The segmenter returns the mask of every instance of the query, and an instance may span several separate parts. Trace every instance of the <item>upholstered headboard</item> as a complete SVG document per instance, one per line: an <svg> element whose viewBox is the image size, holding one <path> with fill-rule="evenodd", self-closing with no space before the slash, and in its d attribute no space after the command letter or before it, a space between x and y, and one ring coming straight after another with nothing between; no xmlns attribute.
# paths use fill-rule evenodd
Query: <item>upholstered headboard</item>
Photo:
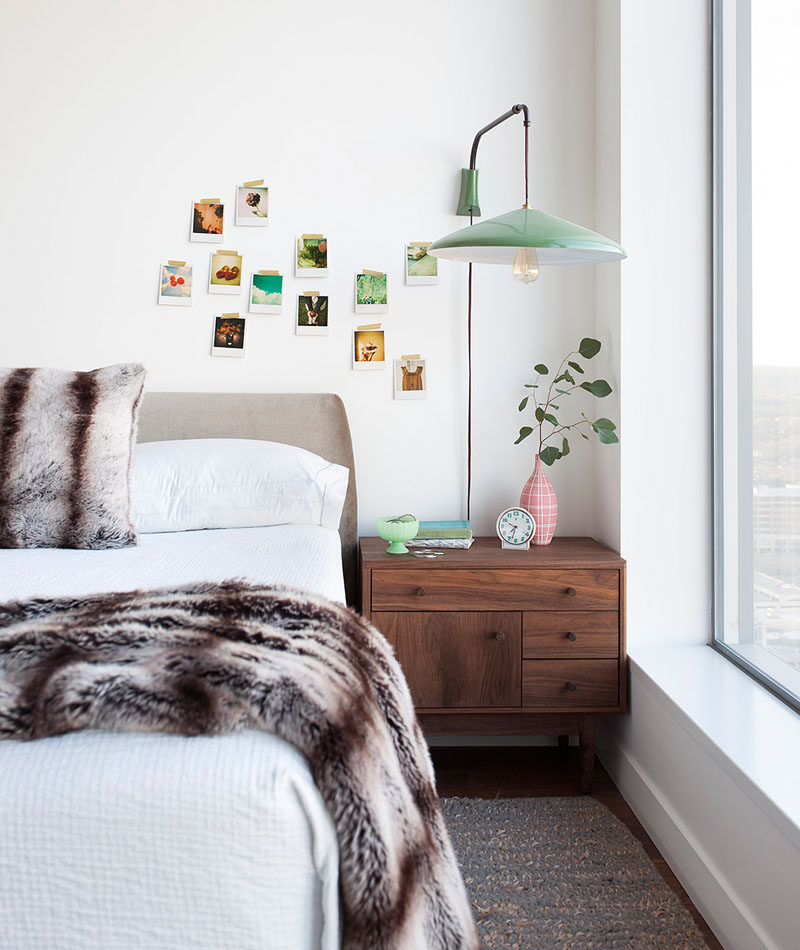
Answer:
<svg viewBox="0 0 800 950"><path fill-rule="evenodd" d="M145 393L140 411L138 437L140 442L209 438L234 438L266 440L299 446L350 469L350 478L340 528L345 586L348 603L355 604L357 591L357 499L352 441L345 406L338 395L329 394Z"/></svg>

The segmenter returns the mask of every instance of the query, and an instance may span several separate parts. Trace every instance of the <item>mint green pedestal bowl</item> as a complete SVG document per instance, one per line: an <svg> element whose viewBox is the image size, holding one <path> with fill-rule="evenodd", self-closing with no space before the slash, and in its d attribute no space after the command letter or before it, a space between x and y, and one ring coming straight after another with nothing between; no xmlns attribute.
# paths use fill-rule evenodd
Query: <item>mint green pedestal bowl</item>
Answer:
<svg viewBox="0 0 800 950"><path fill-rule="evenodd" d="M391 542L386 550L388 554L404 554L409 552L404 542L412 539L417 535L419 528L419 520L409 515L403 516L381 517L377 518L376 526L379 537L386 541Z"/></svg>

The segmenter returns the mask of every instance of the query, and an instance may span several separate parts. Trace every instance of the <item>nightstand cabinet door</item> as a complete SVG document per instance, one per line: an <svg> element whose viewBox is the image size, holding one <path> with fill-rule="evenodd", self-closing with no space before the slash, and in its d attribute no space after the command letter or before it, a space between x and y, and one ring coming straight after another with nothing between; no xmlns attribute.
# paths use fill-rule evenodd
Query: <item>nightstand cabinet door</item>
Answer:
<svg viewBox="0 0 800 950"><path fill-rule="evenodd" d="M488 612L401 611L372 613L372 620L393 646L409 685L415 706L419 708L470 708L519 707L521 703L521 614L517 612Z"/></svg>

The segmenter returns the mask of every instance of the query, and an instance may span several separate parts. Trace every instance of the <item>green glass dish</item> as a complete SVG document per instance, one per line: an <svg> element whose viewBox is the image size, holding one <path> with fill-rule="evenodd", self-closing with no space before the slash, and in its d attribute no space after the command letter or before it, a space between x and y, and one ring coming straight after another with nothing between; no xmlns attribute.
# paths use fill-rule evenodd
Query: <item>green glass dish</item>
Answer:
<svg viewBox="0 0 800 950"><path fill-rule="evenodd" d="M404 542L411 540L417 535L419 528L419 520L411 515L378 517L376 523L378 537L390 543L386 550L390 554L405 554L409 551Z"/></svg>

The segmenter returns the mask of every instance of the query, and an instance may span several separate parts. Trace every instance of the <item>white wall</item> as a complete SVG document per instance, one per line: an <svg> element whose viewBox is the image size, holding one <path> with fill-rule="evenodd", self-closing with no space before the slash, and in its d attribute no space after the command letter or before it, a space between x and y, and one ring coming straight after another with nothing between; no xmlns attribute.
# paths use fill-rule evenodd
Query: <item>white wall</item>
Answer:
<svg viewBox="0 0 800 950"><path fill-rule="evenodd" d="M0 363L85 368L135 358L146 364L152 390L337 391L347 404L355 441L362 531L372 533L376 514L408 509L425 518L463 516L466 268L445 262L439 287L403 287L403 243L437 237L468 223L454 215L459 176L476 130L519 100L530 104L534 118L532 195L538 206L591 227L594 214L593 2L548 0L445 0L416 7L398 3L233 0L223 5L187 0L34 2L3 5L0 17L4 46L0 77L8 94L0 168L4 187L0 299ZM480 531L492 530L498 509L515 502L533 463L530 450L514 446L520 385L535 360L553 361L593 328L593 268L552 269L530 288L514 284L507 269L482 266L475 280L475 467L473 521ZM245 268L280 268L287 276L288 302L281 317L252 316L245 361L209 357L212 314L242 308L244 299L208 295L200 288L191 310L154 305L159 264L167 258L190 259L202 286L211 246L187 243L189 205L196 198L218 196L231 202L236 183L263 176L271 189L271 225L266 230L227 228L222 246L245 252ZM429 360L430 397L420 402L394 402L389 373L353 373L350 368L353 273L364 267L390 272L391 308L385 322L390 353L422 352ZM293 296L308 284L292 277L293 238L303 231L324 231L330 240L331 277L320 284L330 293L332 332L328 339L294 337ZM479 154L482 205L487 218L522 204L522 128L519 120L486 136ZM561 533L592 530L591 451L580 444L571 462L553 475L561 499Z"/></svg>

